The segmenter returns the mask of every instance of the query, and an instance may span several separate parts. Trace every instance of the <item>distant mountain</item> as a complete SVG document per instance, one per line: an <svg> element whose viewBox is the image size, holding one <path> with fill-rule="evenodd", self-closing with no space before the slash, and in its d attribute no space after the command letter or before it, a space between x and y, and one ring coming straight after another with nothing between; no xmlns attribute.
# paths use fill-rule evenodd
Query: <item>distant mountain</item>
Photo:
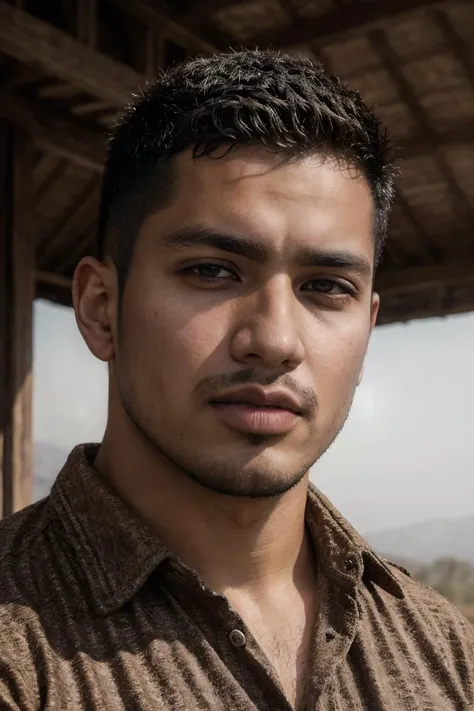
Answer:
<svg viewBox="0 0 474 711"><path fill-rule="evenodd" d="M366 539L375 550L398 561L403 560L416 561L422 563L430 563L441 558L454 558L474 563L474 515L452 519L427 521L406 527L375 532L365 535Z"/></svg>
<svg viewBox="0 0 474 711"><path fill-rule="evenodd" d="M36 501L48 495L51 487L60 470L61 470L68 456L68 451L62 449L48 442L40 442L34 443L34 485L33 500Z"/></svg>

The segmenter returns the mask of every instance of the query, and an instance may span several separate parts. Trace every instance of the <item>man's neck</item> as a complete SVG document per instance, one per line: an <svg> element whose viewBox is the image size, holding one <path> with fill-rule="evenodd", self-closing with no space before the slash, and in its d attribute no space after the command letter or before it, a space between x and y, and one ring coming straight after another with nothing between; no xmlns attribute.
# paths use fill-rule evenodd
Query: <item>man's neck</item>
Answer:
<svg viewBox="0 0 474 711"><path fill-rule="evenodd" d="M308 537L305 533L305 516L308 476L304 477L299 484L281 496L268 499L254 499L226 496L214 492L198 484L147 447L133 446L135 442L113 439L106 434L94 465L121 497L179 559L195 571L210 588L225 594L237 589L259 597L264 597L268 589L303 584L311 553Z"/></svg>

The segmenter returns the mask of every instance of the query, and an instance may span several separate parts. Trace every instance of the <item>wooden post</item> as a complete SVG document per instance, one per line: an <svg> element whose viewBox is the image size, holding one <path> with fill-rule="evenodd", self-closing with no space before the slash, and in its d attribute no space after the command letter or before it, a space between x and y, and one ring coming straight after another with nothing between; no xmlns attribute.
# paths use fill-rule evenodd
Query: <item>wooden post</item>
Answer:
<svg viewBox="0 0 474 711"><path fill-rule="evenodd" d="M77 3L77 39L90 47L95 48L97 43L97 0L80 0Z"/></svg>
<svg viewBox="0 0 474 711"><path fill-rule="evenodd" d="M34 192L33 185L33 146L29 137L19 128L8 122L0 121L0 492L0 514L4 516L24 507L31 502L33 480L32 461L32 319L35 290Z"/></svg>

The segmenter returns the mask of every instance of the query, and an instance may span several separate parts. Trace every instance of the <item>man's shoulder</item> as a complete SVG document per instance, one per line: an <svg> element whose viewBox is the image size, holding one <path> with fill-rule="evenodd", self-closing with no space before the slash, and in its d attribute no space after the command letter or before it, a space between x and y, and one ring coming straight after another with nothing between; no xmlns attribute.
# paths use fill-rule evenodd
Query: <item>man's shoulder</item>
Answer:
<svg viewBox="0 0 474 711"><path fill-rule="evenodd" d="M0 523L0 618L2 611L10 611L16 607L27 604L38 590L38 576L47 576L48 572L47 568L48 554L51 544L47 540L47 533L54 520L51 510L49 499L46 498L4 518Z"/></svg>
<svg viewBox="0 0 474 711"><path fill-rule="evenodd" d="M38 657L44 638L41 621L44 609L48 602L44 595L44 589L49 573L48 561L53 551L47 539L52 518L48 499L44 499L0 521L0 687L0 708L39 708Z"/></svg>
<svg viewBox="0 0 474 711"><path fill-rule="evenodd" d="M410 626L424 628L428 634L431 629L440 632L452 641L464 640L470 649L472 663L474 666L474 626L465 617L458 608L436 590L416 580L407 569L391 561L384 559L384 563L389 567L391 572L399 583L404 595L404 599L400 601L400 610Z"/></svg>
<svg viewBox="0 0 474 711"><path fill-rule="evenodd" d="M11 514L0 520L0 571L7 565L12 556L18 559L31 548L38 538L42 536L51 521L51 513L49 503L49 496L35 503L34 503L15 513Z"/></svg>

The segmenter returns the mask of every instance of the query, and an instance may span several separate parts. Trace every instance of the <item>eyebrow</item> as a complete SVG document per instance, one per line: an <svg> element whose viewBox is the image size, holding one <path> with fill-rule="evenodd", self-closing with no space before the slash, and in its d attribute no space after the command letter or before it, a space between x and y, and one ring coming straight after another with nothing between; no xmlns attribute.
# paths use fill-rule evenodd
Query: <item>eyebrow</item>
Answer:
<svg viewBox="0 0 474 711"><path fill-rule="evenodd" d="M164 245L168 248L191 248L202 245L243 257L249 260L262 264L269 260L270 254L269 248L261 243L255 236L243 236L232 234L227 234L208 228L188 227L169 234L164 237ZM366 257L346 250L333 250L329 251L308 247L300 247L296 251L292 260L300 267L318 267L337 268L349 270L361 277L370 279L372 275L372 265Z"/></svg>

